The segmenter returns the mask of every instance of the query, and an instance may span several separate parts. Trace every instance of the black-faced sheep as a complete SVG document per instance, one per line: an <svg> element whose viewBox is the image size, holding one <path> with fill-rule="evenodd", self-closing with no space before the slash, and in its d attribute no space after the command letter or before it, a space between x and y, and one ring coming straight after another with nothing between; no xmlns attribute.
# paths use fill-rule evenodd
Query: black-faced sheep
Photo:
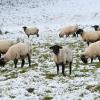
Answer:
<svg viewBox="0 0 100 100"><path fill-rule="evenodd" d="M93 26L92 26L95 30L96 31L100 31L100 29L99 25L95 25Z"/></svg>
<svg viewBox="0 0 100 100"><path fill-rule="evenodd" d="M69 66L69 72L71 76L71 73L72 61L73 59L72 54L72 50L67 46L62 47L58 45L53 45L55 46L52 46L49 48L53 50L53 55L54 61L57 67L57 74L59 74L59 65L63 66L62 67L62 73L65 77L65 70L64 72L65 68L65 66L68 62Z"/></svg>
<svg viewBox="0 0 100 100"><path fill-rule="evenodd" d="M1 59L1 54L5 54L9 48L11 46L15 44L15 42L14 41L6 40L0 40L0 57Z"/></svg>
<svg viewBox="0 0 100 100"><path fill-rule="evenodd" d="M81 61L82 59L83 63L87 63L88 61L87 62L88 58L91 58L91 64L93 62L93 58L99 57L98 58L100 62L100 41L98 41L96 42L91 44L86 48L84 52L81 56Z"/></svg>
<svg viewBox="0 0 100 100"><path fill-rule="evenodd" d="M76 36L76 34L75 34L78 29L78 28L77 24L76 26L71 26L65 27L60 29L59 37L64 37L65 34L67 38L70 34L71 35Z"/></svg>
<svg viewBox="0 0 100 100"><path fill-rule="evenodd" d="M24 25L23 29L25 33L28 37L28 39L30 35L37 35L35 36L39 37L39 33L38 35L39 29L36 27L31 27L29 28L25 26Z"/></svg>
<svg viewBox="0 0 100 100"><path fill-rule="evenodd" d="M83 40L87 42L88 46L90 42L92 43L97 41L100 40L100 31L90 32L86 32L82 30L84 29L79 29L76 33L76 34L80 34Z"/></svg>
<svg viewBox="0 0 100 100"><path fill-rule="evenodd" d="M0 65L4 66L6 63L7 62L11 60L14 60L15 68L17 67L18 59L21 59L22 61L21 67L23 67L25 63L25 60L23 60L27 57L28 57L29 67L31 64L31 56L32 50L30 46L24 43L18 43L14 45L9 48L5 55L3 55L0 59Z"/></svg>

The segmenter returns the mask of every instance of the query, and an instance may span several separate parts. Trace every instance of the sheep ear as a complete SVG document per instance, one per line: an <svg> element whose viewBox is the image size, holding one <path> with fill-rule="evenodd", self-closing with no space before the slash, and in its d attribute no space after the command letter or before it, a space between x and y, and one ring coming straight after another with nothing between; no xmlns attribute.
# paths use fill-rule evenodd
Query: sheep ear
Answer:
<svg viewBox="0 0 100 100"><path fill-rule="evenodd" d="M60 47L59 45L59 49L62 49L61 45Z"/></svg>
<svg viewBox="0 0 100 100"><path fill-rule="evenodd" d="M53 46L52 46L48 49L53 49Z"/></svg>

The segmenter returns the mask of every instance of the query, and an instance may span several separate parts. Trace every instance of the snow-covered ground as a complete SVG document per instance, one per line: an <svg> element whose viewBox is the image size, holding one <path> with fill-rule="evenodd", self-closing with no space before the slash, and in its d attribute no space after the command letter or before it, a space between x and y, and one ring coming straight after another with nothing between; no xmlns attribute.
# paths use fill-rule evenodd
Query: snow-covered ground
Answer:
<svg viewBox="0 0 100 100"><path fill-rule="evenodd" d="M80 61L80 56L84 49L87 45L82 41L81 37L76 38L70 37L66 39L67 38L59 38L57 33L58 33L59 28L69 25L74 25L78 24L82 26L82 27L87 26L84 30L91 30L95 31L91 28L91 25L98 24L99 26L100 18L100 0L0 0L0 28L3 32L7 31L10 33L0 35L0 39L10 39L15 41L19 41L26 42L32 45L33 50L32 63L31 67L29 68L27 64L25 64L24 68L20 68L20 61L18 67L19 68L14 68L13 62L11 60L4 68L0 66L0 100L55 100L100 100L100 64L98 60L94 60L94 63L85 65ZM66 68L66 77L63 77L61 73L58 75L56 75L56 67L52 59L51 52L49 49L49 47L54 44L57 44L64 45L68 44L72 49L74 54L73 67L72 75L70 77L68 68ZM22 29L23 26L34 26L38 27L40 31L39 30L40 37L38 38L34 36L34 37L31 36L29 40Z"/></svg>

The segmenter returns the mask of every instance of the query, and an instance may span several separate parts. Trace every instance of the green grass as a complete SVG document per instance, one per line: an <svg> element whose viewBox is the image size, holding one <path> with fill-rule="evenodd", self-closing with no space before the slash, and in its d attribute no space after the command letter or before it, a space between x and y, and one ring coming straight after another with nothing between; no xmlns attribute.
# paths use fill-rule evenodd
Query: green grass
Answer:
<svg viewBox="0 0 100 100"><path fill-rule="evenodd" d="M53 97L47 96L46 96L41 100L49 100L53 99Z"/></svg>
<svg viewBox="0 0 100 100"><path fill-rule="evenodd" d="M27 72L27 68L24 68L22 69L18 72L23 73Z"/></svg>
<svg viewBox="0 0 100 100"><path fill-rule="evenodd" d="M95 66L97 67L95 68L100 68L100 62L97 62Z"/></svg>
<svg viewBox="0 0 100 100"><path fill-rule="evenodd" d="M57 74L46 73L45 75L44 73L45 78L48 79L53 79Z"/></svg>
<svg viewBox="0 0 100 100"><path fill-rule="evenodd" d="M13 72L8 74L7 74L4 76L8 78L6 79L17 78L17 73Z"/></svg>
<svg viewBox="0 0 100 100"><path fill-rule="evenodd" d="M15 96L9 95L9 97L13 99L17 97Z"/></svg>
<svg viewBox="0 0 100 100"><path fill-rule="evenodd" d="M89 85L85 88L91 91L92 92L99 92L100 94L100 84L98 85Z"/></svg>

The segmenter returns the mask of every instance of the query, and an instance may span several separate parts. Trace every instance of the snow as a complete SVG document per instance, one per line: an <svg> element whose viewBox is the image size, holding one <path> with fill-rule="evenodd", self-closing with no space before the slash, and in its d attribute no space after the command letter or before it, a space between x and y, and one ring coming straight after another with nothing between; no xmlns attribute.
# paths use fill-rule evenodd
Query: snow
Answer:
<svg viewBox="0 0 100 100"><path fill-rule="evenodd" d="M19 64L17 69L16 70L12 64L14 62L9 62L4 68L0 66L0 100L13 100L11 99L18 100L22 99L25 100L41 100L46 97L52 97L52 100L95 100L93 99L99 100L100 94L100 89L98 93L97 91L93 92L89 91L86 87L92 85L99 85L100 83L100 68L96 68L95 64L93 64L83 65L81 61L76 56L76 55L80 55L84 49L85 48L80 48L80 43L82 40L80 37L76 38L70 37L66 39L65 37L63 38L59 38L58 36L59 28L61 28L68 25L75 25L77 24L81 26L79 27L85 27L85 30L91 30L95 31L91 28L91 25L98 24L99 26L100 18L100 13L99 9L100 9L99 3L100 5L100 0L46 0L0 0L0 28L3 32L8 31L9 33L1 35L0 34L0 39L8 39L16 41L20 41L28 43L32 45L33 50L32 63L35 67L35 68L31 67L30 69L26 63L24 68L20 68L20 64ZM50 52L49 47L54 44L67 45L73 44L72 45L76 47L71 47L74 53L73 69L72 74L73 75L69 76L69 70L70 69L66 68L66 77L62 76L61 71L60 69L60 75L56 75L56 67L52 59L51 50ZM22 28L24 26L34 26L38 27L40 31L39 32L40 36L38 39L36 36L32 36L28 39L24 32ZM46 74L55 74L55 75L52 79L46 78ZM33 92L28 92L27 89L30 89L28 88L33 88ZM77 65L78 61L80 65L78 67ZM98 62L98 60L95 60L94 63ZM86 44L82 42L84 45L86 48ZM25 71L26 72L21 73L24 69ZM84 70L89 70L85 72Z"/></svg>

